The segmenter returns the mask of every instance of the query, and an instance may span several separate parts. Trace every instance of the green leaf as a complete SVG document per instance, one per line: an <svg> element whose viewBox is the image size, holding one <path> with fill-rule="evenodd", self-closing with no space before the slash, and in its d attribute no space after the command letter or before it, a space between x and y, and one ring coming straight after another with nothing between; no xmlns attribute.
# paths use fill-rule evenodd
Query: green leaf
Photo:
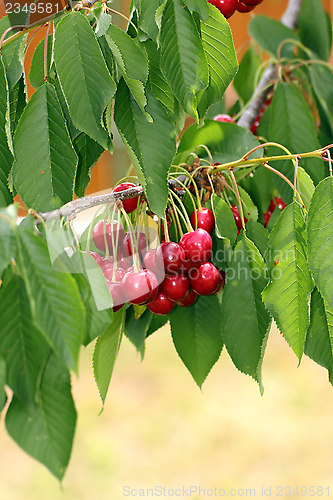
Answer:
<svg viewBox="0 0 333 500"><path fill-rule="evenodd" d="M191 125L184 133L181 139L176 157L173 163L177 164L185 162L190 154L194 149L203 144L207 146L213 157L214 162L218 162L222 164L240 159L244 155L253 148L259 145L259 142L256 140L251 132L233 123L223 123L206 119L204 126L199 128L196 124ZM195 151L201 158L205 158L207 153L203 148L199 148ZM250 156L251 159L260 157L260 153L257 151Z"/></svg>
<svg viewBox="0 0 333 500"><path fill-rule="evenodd" d="M260 63L260 59L256 49L252 44L249 49L245 53L240 63L238 71L234 79L233 84L238 96L242 99L243 103L247 103L253 95L254 91L255 80Z"/></svg>
<svg viewBox="0 0 333 500"><path fill-rule="evenodd" d="M267 230L265 229L263 225L251 219L246 223L246 236L253 242L260 252L263 257L265 258L267 252L268 244L268 239L269 235Z"/></svg>
<svg viewBox="0 0 333 500"><path fill-rule="evenodd" d="M241 198L243 211L244 215L247 219L252 219L257 222L258 216L258 210L256 206L254 204L249 194L240 186L238 186L239 193Z"/></svg>
<svg viewBox="0 0 333 500"><path fill-rule="evenodd" d="M310 209L309 208L311 199L314 192L315 188L314 184L311 178L307 173L302 167L298 167L298 185L297 187L300 194L304 203L306 210Z"/></svg>
<svg viewBox="0 0 333 500"><path fill-rule="evenodd" d="M17 247L15 235L15 231L17 218L18 207L15 205L11 205L4 209L0 209L0 277L1 277L5 269L11 264L11 259L15 259L16 255Z"/></svg>
<svg viewBox="0 0 333 500"><path fill-rule="evenodd" d="M152 91L162 104L172 113L174 112L175 98L169 85L162 73L160 67L160 52L157 48L157 45L151 40L147 40L144 44L146 50L148 54L149 60L149 81L150 87Z"/></svg>
<svg viewBox="0 0 333 500"><path fill-rule="evenodd" d="M15 394L26 407L30 410L34 407L35 398L39 383L41 372L45 365L46 360L50 352L50 348L42 334L34 324L33 322L29 300L23 279L15 274L12 279L4 286L0 288L0 315L2 319L0 325L0 351L7 364L7 382Z"/></svg>
<svg viewBox="0 0 333 500"><path fill-rule="evenodd" d="M223 346L223 342L220 328L221 322L221 308L219 300L216 296L202 296L190 307L186 308L178 306L175 308L170 316L171 331L174 344L177 352L199 387L201 387L208 374L219 357Z"/></svg>
<svg viewBox="0 0 333 500"><path fill-rule="evenodd" d="M44 53L45 41L44 39L39 42L34 52L31 64L31 68L29 74L29 80L32 86L36 89L43 85L45 81L44 66ZM49 35L47 42L47 58L46 75L48 78L51 64L52 57L53 41L53 37Z"/></svg>
<svg viewBox="0 0 333 500"><path fill-rule="evenodd" d="M124 81L122 79L118 86L115 105L114 118L117 127L121 135L138 174L144 176L144 187L149 203L150 209L160 217L164 214L168 195L167 176L172 160L175 154L176 146L174 127L165 109L151 92L147 91L148 102L146 110L153 117L154 123L149 123L129 91Z"/></svg>
<svg viewBox="0 0 333 500"><path fill-rule="evenodd" d="M237 228L235 222L235 220L229 205L221 198L217 195L213 194L211 202L212 202L212 207L215 219L216 235L220 238L227 238L234 246L237 236Z"/></svg>
<svg viewBox="0 0 333 500"><path fill-rule="evenodd" d="M209 70L209 86L198 94L198 109L200 117L203 117L210 106L217 102L221 101L226 89L235 75L238 68L238 63L233 42L232 35L228 22L218 9L209 3L207 3L209 10L209 16L205 22L201 24L201 32L204 51L207 59Z"/></svg>
<svg viewBox="0 0 333 500"><path fill-rule="evenodd" d="M19 80L23 73L23 66L21 57L26 43L27 37L27 33L21 37L13 41L1 49L2 60L5 67L8 84L10 90ZM7 15L0 20L0 37L11 25ZM16 29L7 34L6 38L16 33L18 31Z"/></svg>
<svg viewBox="0 0 333 500"><path fill-rule="evenodd" d="M116 85L108 70L99 45L87 19L79 11L64 15L62 20L56 25L54 54L56 67L61 86L67 101L71 117L74 125L101 145L104 149L108 149L110 139L108 134L101 124L102 115L107 105L115 93Z"/></svg>
<svg viewBox="0 0 333 500"><path fill-rule="evenodd" d="M209 10L210 6L207 2L206 0L183 0L183 1L190 11L194 11L199 13L202 21L204 23L206 23L209 15Z"/></svg>
<svg viewBox="0 0 333 500"><path fill-rule="evenodd" d="M302 94L291 85L287 83L279 83L274 93L269 128L269 140L284 145L292 153L301 153L319 149L320 145L317 135L313 118L306 101ZM309 158L300 160L300 166L302 166L316 184L325 176L325 166L323 160L316 158ZM274 167L280 171L293 182L294 174L294 167L292 161L288 160L274 161ZM293 192L285 181L276 176L275 180L279 193L286 203L291 203ZM275 148L270 148L268 153L274 155L285 154L281 149Z"/></svg>
<svg viewBox="0 0 333 500"><path fill-rule="evenodd" d="M99 17L98 16L96 27L95 26L95 31L96 37L100 37L104 35L108 30L111 24L112 19L111 15L103 12L102 11Z"/></svg>
<svg viewBox="0 0 333 500"><path fill-rule="evenodd" d="M82 133L77 136L73 142L74 148L78 157L78 166L75 181L75 192L78 197L83 197L88 184L90 181L92 170L103 151L103 148L99 144L84 133Z"/></svg>
<svg viewBox="0 0 333 500"><path fill-rule="evenodd" d="M314 64L309 65L309 70L311 82L312 86L317 98L319 101L326 118L329 123L332 135L333 133L333 75L331 70L327 67L321 64Z"/></svg>
<svg viewBox="0 0 333 500"><path fill-rule="evenodd" d="M279 46L284 40L289 39L299 41L298 35L291 29L285 26L280 22L274 19L262 15L258 15L251 18L248 30L250 35L263 50L273 56L277 56ZM281 57L292 58L293 56L293 50L295 45L292 43L285 43L281 51Z"/></svg>
<svg viewBox="0 0 333 500"><path fill-rule="evenodd" d="M200 90L204 90L209 85L209 74L207 62L201 39L195 22L188 8L184 6L181 0L167 0L166 6L163 12L161 32L160 36L161 52L161 69L175 96L188 114L198 120L197 107L197 94Z"/></svg>
<svg viewBox="0 0 333 500"><path fill-rule="evenodd" d="M32 305L33 317L36 324L46 337L52 347L68 368L77 372L78 359L84 327L85 315L84 309L75 280L70 274L55 271L51 265L47 245L42 239L23 229L20 232L20 241L22 254L20 264L24 269L24 276L29 297Z"/></svg>
<svg viewBox="0 0 333 500"><path fill-rule="evenodd" d="M263 293L263 301L275 320L279 329L300 361L303 353L306 332L309 325L309 305L310 294L313 286L307 263L305 224L300 206L297 202L293 202L282 211L270 234L269 239L267 262L270 276L270 281Z"/></svg>
<svg viewBox="0 0 333 500"><path fill-rule="evenodd" d="M72 200L77 161L77 157L70 140L65 121L54 87L47 82L34 93L24 110L16 130L14 138L14 146L16 158L13 167L13 178L15 186L26 206L42 211L52 210Z"/></svg>
<svg viewBox="0 0 333 500"><path fill-rule="evenodd" d="M315 283L328 307L332 312L333 308L333 177L328 177L317 186L312 198L308 212L307 225L309 267Z"/></svg>
<svg viewBox="0 0 333 500"><path fill-rule="evenodd" d="M0 354L0 414L6 402L7 397L4 389L5 387L7 378L6 373L6 365L5 361L2 357Z"/></svg>
<svg viewBox="0 0 333 500"><path fill-rule="evenodd" d="M68 372L56 356L51 355L43 373L37 401L33 411L29 412L22 404L19 399L14 396L6 415L6 427L9 434L23 450L42 463L61 481L69 461L74 434L76 419L76 412L71 393L70 377Z"/></svg>
<svg viewBox="0 0 333 500"><path fill-rule="evenodd" d="M317 363L327 369L329 373L329 381L333 386L333 356L332 352L333 336L333 314L332 310L328 310L327 306L321 296L319 291L315 288L312 293L311 299L310 324L306 338L304 353Z"/></svg>
<svg viewBox="0 0 333 500"><path fill-rule="evenodd" d="M53 77L49 79L49 83L53 85L56 91L57 96L62 109L62 112L65 118L67 127L72 141L80 134L80 130L77 129L74 125L71 117L69 113L68 105L64 96L58 77L54 71Z"/></svg>
<svg viewBox="0 0 333 500"><path fill-rule="evenodd" d="M13 161L13 157L8 145L6 128L7 124L6 116L7 110L7 83L4 66L2 61L2 57L0 55L0 207L7 206L14 200L8 186L8 178Z"/></svg>
<svg viewBox="0 0 333 500"><path fill-rule="evenodd" d="M298 23L298 28L299 36L303 44L305 45L318 55L321 59L328 60L330 52L330 37L332 37L332 30L330 33L326 28L327 23L326 16L321 0L303 0Z"/></svg>
<svg viewBox="0 0 333 500"><path fill-rule="evenodd" d="M111 323L97 339L93 355L93 367L95 380L103 403L104 405L115 363L119 350L124 330L126 311L124 307L123 307L113 315L113 319Z"/></svg>
<svg viewBox="0 0 333 500"><path fill-rule="evenodd" d="M252 376L259 384L261 392L263 392L261 377L261 367L271 321L270 316L262 301L261 294L267 282L263 258L252 241L243 236L236 246L226 275L226 280L222 300L222 335L229 354L236 367L244 373Z"/></svg>
<svg viewBox="0 0 333 500"><path fill-rule="evenodd" d="M135 313L134 307L129 307L126 312L125 333L140 354L143 361L145 350L145 338L151 322L153 314L147 308L144 312L139 318L136 318Z"/></svg>
<svg viewBox="0 0 333 500"><path fill-rule="evenodd" d="M154 333L164 326L168 321L170 316L166 315L157 315L153 314L152 317L149 327L146 334L146 338Z"/></svg>
<svg viewBox="0 0 333 500"><path fill-rule="evenodd" d="M151 39L156 41L159 32L157 24L155 20L155 15L157 10L164 1L165 0L135 0L135 6L137 10L138 16L138 23L137 25L139 29L148 35Z"/></svg>
<svg viewBox="0 0 333 500"><path fill-rule="evenodd" d="M27 101L24 78L23 75L16 84L12 88L9 93L9 102L10 122L10 126L11 134L14 135L18 122L26 105Z"/></svg>

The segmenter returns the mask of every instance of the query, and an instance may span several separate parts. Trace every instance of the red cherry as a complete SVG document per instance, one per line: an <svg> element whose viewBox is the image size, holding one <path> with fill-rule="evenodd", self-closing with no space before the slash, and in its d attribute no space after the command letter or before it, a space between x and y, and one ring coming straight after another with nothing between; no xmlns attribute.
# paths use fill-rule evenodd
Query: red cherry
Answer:
<svg viewBox="0 0 333 500"><path fill-rule="evenodd" d="M186 298L181 301L176 302L179 306L188 307L192 305L196 300L198 296L198 295L194 290L190 290L190 291Z"/></svg>
<svg viewBox="0 0 333 500"><path fill-rule="evenodd" d="M104 252L106 251L104 233L105 230L106 239L109 250L109 252L113 253L113 249L112 238L114 242L114 246L116 244L117 232L119 230L118 238L118 242L120 242L124 235L124 231L120 223L118 225L118 221L106 222L104 227L104 220L99 220L94 227L92 236L95 246L100 250Z"/></svg>
<svg viewBox="0 0 333 500"><path fill-rule="evenodd" d="M174 301L180 301L186 298L189 292L190 288L190 281L188 276L181 274L177 274L172 276L165 276L165 277L161 284L161 288L168 298Z"/></svg>
<svg viewBox="0 0 333 500"><path fill-rule="evenodd" d="M241 13L246 13L252 11L256 6L257 5L252 5L250 6L246 5L242 2L239 0L237 0L236 3L236 11L240 12Z"/></svg>
<svg viewBox="0 0 333 500"><path fill-rule="evenodd" d="M267 212L263 214L264 226L265 227L267 227L268 224L272 214L272 212L268 210Z"/></svg>
<svg viewBox="0 0 333 500"><path fill-rule="evenodd" d="M273 198L270 202L269 209L268 207L268 212L269 212L273 213L276 207L276 204L274 199Z"/></svg>
<svg viewBox="0 0 333 500"><path fill-rule="evenodd" d="M101 256L96 252L94 252L90 251L89 254L92 258L93 257L97 264L101 267L103 264L103 260Z"/></svg>
<svg viewBox="0 0 333 500"><path fill-rule="evenodd" d="M157 262L163 262L165 274L170 275L178 273L185 258L185 254L184 250L180 244L173 242L164 242L159 245L156 250L156 257Z"/></svg>
<svg viewBox="0 0 333 500"><path fill-rule="evenodd" d="M201 228L205 230L209 233L211 233L214 227L215 223L215 221L214 216L212 212L209 208L203 207L201 210L197 209L196 212L193 211L190 216L190 219L192 226L194 229ZM197 220L197 227L196 224L196 218Z"/></svg>
<svg viewBox="0 0 333 500"><path fill-rule="evenodd" d="M133 251L130 233L129 232L125 233L125 234L120 242L120 248L122 255L126 258L127 258L133 255ZM147 245L145 233L140 232L138 236L137 233L133 232L133 234L134 244L137 245L137 249L140 256L142 256L145 252Z"/></svg>
<svg viewBox="0 0 333 500"><path fill-rule="evenodd" d="M107 280L107 285L112 297L113 303L113 308L112 308L114 312L118 311L124 305L125 301L122 284L121 282L112 282Z"/></svg>
<svg viewBox="0 0 333 500"><path fill-rule="evenodd" d="M277 198L276 196L275 200L277 207L281 210L283 210L287 206L283 200L281 199L283 198Z"/></svg>
<svg viewBox="0 0 333 500"><path fill-rule="evenodd" d="M242 229L242 223L241 218L239 214L238 207L235 205L231 205L231 209L234 216L235 222L237 227L239 231ZM244 219L245 225L248 221L248 220L244 214Z"/></svg>
<svg viewBox="0 0 333 500"><path fill-rule="evenodd" d="M252 135L256 135L257 134L257 130L259 125L259 121L257 118L253 123L250 129L250 131L254 134Z"/></svg>
<svg viewBox="0 0 333 500"><path fill-rule="evenodd" d="M110 281L114 280L113 279L113 270L114 266L111 264L109 267L103 270L105 278ZM125 270L119 267L117 267L115 274L115 281L120 282L121 282L126 272Z"/></svg>
<svg viewBox="0 0 333 500"><path fill-rule="evenodd" d="M226 114L217 114L219 115L214 116L213 120L226 123L234 123L234 121L232 117L230 115Z"/></svg>
<svg viewBox="0 0 333 500"><path fill-rule="evenodd" d="M150 298L155 292L158 287L158 282L156 277L152 271L146 269L137 273L129 272L126 273L122 281L123 290L125 298L129 303L141 305L147 302Z"/></svg>
<svg viewBox="0 0 333 500"><path fill-rule="evenodd" d="M199 295L210 295L214 293L217 289L219 285L220 279L219 274L217 268L213 264L209 262L205 262L197 269L190 273L189 277L192 289Z"/></svg>
<svg viewBox="0 0 333 500"><path fill-rule="evenodd" d="M226 18L229 18L235 12L236 8L236 0L208 0L208 2L215 6Z"/></svg>
<svg viewBox="0 0 333 500"><path fill-rule="evenodd" d="M135 197L126 199L123 200L123 205L124 209L127 213L131 213L132 212L136 209L138 204L139 196ZM122 183L115 187L112 191L114 193L120 192L134 187L138 187L134 184L129 182L124 182L126 183Z"/></svg>
<svg viewBox="0 0 333 500"><path fill-rule="evenodd" d="M149 304L148 305L148 309L155 314L160 315L165 315L171 312L175 305L175 302L170 300L164 293L160 288L158 292L158 293L154 300Z"/></svg>
<svg viewBox="0 0 333 500"><path fill-rule="evenodd" d="M156 259L156 251L154 250L150 250L145 253L145 254L143 258L143 264L142 262L143 267L150 270L155 274L158 279L159 283L163 280L165 275L164 270L164 266L162 257L160 254L158 259Z"/></svg>
<svg viewBox="0 0 333 500"><path fill-rule="evenodd" d="M247 6L254 6L254 7L260 4L264 0L242 0L242 3Z"/></svg>
<svg viewBox="0 0 333 500"><path fill-rule="evenodd" d="M194 231L183 235L180 241L180 245L184 248L186 259L189 260L192 264L197 265L207 261L210 259L212 251L212 240L210 235L205 229L199 228Z"/></svg>
<svg viewBox="0 0 333 500"><path fill-rule="evenodd" d="M219 281L217 287L213 293L211 294L214 295L216 294L224 287L225 283L225 271L222 270L217 268L219 279Z"/></svg>

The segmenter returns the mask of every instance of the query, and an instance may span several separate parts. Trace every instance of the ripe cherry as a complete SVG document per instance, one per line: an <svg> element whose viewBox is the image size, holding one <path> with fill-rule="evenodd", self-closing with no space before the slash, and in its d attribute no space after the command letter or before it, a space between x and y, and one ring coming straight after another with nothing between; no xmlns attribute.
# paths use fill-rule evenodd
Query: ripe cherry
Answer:
<svg viewBox="0 0 333 500"><path fill-rule="evenodd" d="M166 276L161 284L161 288L168 298L174 301L180 301L186 298L189 292L190 288L190 281L188 276L181 274L177 274L172 276Z"/></svg>
<svg viewBox="0 0 333 500"><path fill-rule="evenodd" d="M103 264L103 260L101 256L96 252L94 252L90 251L89 254L101 268Z"/></svg>
<svg viewBox="0 0 333 500"><path fill-rule="evenodd" d="M186 233L182 236L180 241L180 245L184 248L186 259L190 261L194 265L208 261L210 259L212 251L212 240L210 235L205 229L199 228L192 232Z"/></svg>
<svg viewBox="0 0 333 500"><path fill-rule="evenodd" d="M232 117L230 115L226 114L217 114L219 115L214 116L213 120L226 123L234 123L234 121Z"/></svg>
<svg viewBox="0 0 333 500"><path fill-rule="evenodd" d="M169 299L160 288L158 292L158 293L154 300L148 304L148 309L155 314L160 315L165 315L171 312L175 305L175 302Z"/></svg>
<svg viewBox="0 0 333 500"><path fill-rule="evenodd" d="M185 259L185 254L184 250L180 244L171 241L162 243L157 247L156 252L156 257L157 262L163 262L165 274L172 275L178 273L181 267L182 263Z"/></svg>
<svg viewBox="0 0 333 500"><path fill-rule="evenodd" d="M239 232L242 228L242 223L241 218L239 214L238 207L235 205L231 205L231 209L234 216L235 222L238 230ZM244 214L244 219L245 225L248 221L248 220Z"/></svg>
<svg viewBox="0 0 333 500"><path fill-rule="evenodd" d="M158 282L156 277L152 271L146 269L136 273L132 272L127 272L124 277L122 281L123 292L126 300L130 303L135 304L141 305L147 302L157 292L158 286Z"/></svg>
<svg viewBox="0 0 333 500"><path fill-rule="evenodd" d="M156 258L156 251L154 250L149 250L144 255L142 264L144 268L151 270L156 276L157 277L159 282L163 280L165 275L164 270L164 266L162 256L160 253L159 258Z"/></svg>
<svg viewBox="0 0 333 500"><path fill-rule="evenodd" d="M186 298L181 301L177 301L177 304L180 306L185 307L189 307L194 304L198 296L198 295L194 290L190 290L190 291Z"/></svg>
<svg viewBox="0 0 333 500"><path fill-rule="evenodd" d="M226 18L229 18L235 12L236 8L236 0L208 0L208 2L215 6Z"/></svg>
<svg viewBox="0 0 333 500"><path fill-rule="evenodd" d="M195 212L193 211L190 216L190 219L192 226L194 229L201 228L205 230L209 233L211 233L214 227L215 223L214 215L210 209L206 207L202 207L201 211L198 208ZM196 224L196 218L197 220L197 227Z"/></svg>
<svg viewBox="0 0 333 500"><path fill-rule="evenodd" d="M108 268L104 268L104 270L103 270L105 278L110 281L113 281L113 267L115 267L111 264ZM115 281L120 282L121 282L123 278L126 273L125 269L118 267L117 268L115 274Z"/></svg>
<svg viewBox="0 0 333 500"><path fill-rule="evenodd" d="M280 210L283 210L287 206L284 201L280 198L276 197L275 200L275 202L277 206Z"/></svg>
<svg viewBox="0 0 333 500"><path fill-rule="evenodd" d="M133 255L133 251L130 233L127 231L120 242L120 249L123 256L127 258ZM134 232L133 233L134 244L137 245L137 250L140 256L144 255L147 245L146 238L145 234L141 232L138 234Z"/></svg>
<svg viewBox="0 0 333 500"><path fill-rule="evenodd" d="M247 6L256 6L263 2L263 0L242 0L242 3Z"/></svg>
<svg viewBox="0 0 333 500"><path fill-rule="evenodd" d="M205 262L196 270L190 274L190 281L192 289L199 295L210 295L214 293L217 289L219 284L220 277L217 268L213 264L209 262Z"/></svg>
<svg viewBox="0 0 333 500"><path fill-rule="evenodd" d="M236 3L236 11L240 12L241 13L246 13L252 11L256 6L257 5L253 5L249 6L244 4L244 3L239 0L237 0Z"/></svg>
<svg viewBox="0 0 333 500"><path fill-rule="evenodd" d="M222 270L217 268L218 273L219 277L219 281L217 287L212 294L213 295L217 294L224 286L225 284L225 275L226 277L225 271Z"/></svg>
<svg viewBox="0 0 333 500"><path fill-rule="evenodd" d="M109 249L109 252L113 253L113 249L112 238L115 246L117 239L117 231L119 231L118 238L120 242L124 235L124 231L120 223L118 225L118 221L106 222L103 220L99 220L94 227L92 236L95 246L100 250L104 252L106 251L104 233L105 232L107 244Z"/></svg>
<svg viewBox="0 0 333 500"><path fill-rule="evenodd" d="M123 204L124 210L128 213L130 213L134 211L137 207L139 199L139 195L138 197L128 198L123 200ZM115 187L112 191L114 193L120 192L134 187L138 187L136 185L130 182L124 182Z"/></svg>
<svg viewBox="0 0 333 500"><path fill-rule="evenodd" d="M125 301L122 284L121 282L112 282L107 280L107 285L112 297L113 305L113 312L115 312L119 310L124 305Z"/></svg>

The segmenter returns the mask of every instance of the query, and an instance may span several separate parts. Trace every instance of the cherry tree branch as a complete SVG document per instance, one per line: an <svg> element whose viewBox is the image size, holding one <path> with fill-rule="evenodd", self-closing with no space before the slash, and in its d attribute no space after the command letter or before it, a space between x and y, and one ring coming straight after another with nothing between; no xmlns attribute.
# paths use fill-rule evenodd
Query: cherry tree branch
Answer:
<svg viewBox="0 0 333 500"><path fill-rule="evenodd" d="M264 72L254 93L254 98L251 103L241 116L237 123L240 126L249 130L266 100L268 94L272 88L274 82L277 78L278 74L276 64L270 64ZM289 0L287 7L280 20L282 24L283 24L289 28L295 30L297 26L301 8L302 6L303 0Z"/></svg>

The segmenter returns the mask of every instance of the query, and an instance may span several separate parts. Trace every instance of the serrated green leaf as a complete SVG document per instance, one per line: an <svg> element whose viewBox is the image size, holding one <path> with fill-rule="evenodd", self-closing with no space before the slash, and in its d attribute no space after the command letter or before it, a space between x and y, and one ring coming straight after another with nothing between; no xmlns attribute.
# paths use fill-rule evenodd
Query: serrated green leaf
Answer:
<svg viewBox="0 0 333 500"><path fill-rule="evenodd" d="M236 367L242 372L251 376L258 382L261 392L263 391L261 376L261 367L271 321L270 316L262 301L261 294L267 283L263 258L252 241L243 236L236 246L227 271L225 285L222 300L222 335L229 354Z"/></svg>
<svg viewBox="0 0 333 500"><path fill-rule="evenodd" d="M16 257L17 246L16 241L15 232L17 217L18 207L15 205L11 205L8 207L0 210L0 278L4 271L10 264L12 259Z"/></svg>
<svg viewBox="0 0 333 500"><path fill-rule="evenodd" d="M233 215L229 205L221 198L213 193L212 200L212 207L215 219L215 225L216 235L220 238L227 238L234 246L237 236L237 229Z"/></svg>
<svg viewBox="0 0 333 500"><path fill-rule="evenodd" d="M31 64L29 75L29 80L31 85L36 89L37 89L45 83L44 53L45 47L45 41L44 39L39 42L34 52ZM53 43L53 37L49 35L47 42L47 56L46 75L48 78L51 64L52 57Z"/></svg>
<svg viewBox="0 0 333 500"><path fill-rule="evenodd" d="M314 192L315 188L314 184L311 178L307 173L302 167L298 167L298 183L297 187L300 194L304 203L306 209L308 210L309 208L311 199Z"/></svg>
<svg viewBox="0 0 333 500"><path fill-rule="evenodd" d="M234 78L233 83L235 89L239 97L242 99L243 103L247 103L253 95L256 75L260 64L260 59L256 49L252 44L249 49L245 53L241 60L237 73Z"/></svg>
<svg viewBox="0 0 333 500"><path fill-rule="evenodd" d="M113 315L113 319L111 323L97 339L93 355L93 367L95 380L103 403L104 405L115 363L119 350L124 330L126 311L124 307Z"/></svg>
<svg viewBox="0 0 333 500"><path fill-rule="evenodd" d="M163 12L161 32L160 36L161 54L161 69L175 96L182 105L186 112L197 119L197 94L200 90L204 90L209 85L209 73L208 66L200 35L195 22L188 8L184 6L181 0L168 0Z"/></svg>
<svg viewBox="0 0 333 500"><path fill-rule="evenodd" d="M27 38L27 33L21 37L13 41L1 49L2 60L6 70L6 75L9 89L13 87L19 80L23 73L23 67L22 62L20 57L21 55L22 48L24 48ZM11 25L7 15L0 20L0 37ZM19 30L14 29L8 34L7 34L6 38L14 34Z"/></svg>
<svg viewBox="0 0 333 500"><path fill-rule="evenodd" d="M84 133L82 133L77 136L73 142L73 146L78 157L78 163L77 172L75 180L75 192L78 197L83 197L88 184L90 181L92 170L103 151L103 148L99 144Z"/></svg>
<svg viewBox="0 0 333 500"><path fill-rule="evenodd" d="M207 59L209 71L209 86L198 94L198 109L199 115L202 119L210 106L217 102L221 101L226 89L235 75L238 68L238 63L233 42L232 35L228 22L218 9L209 3L206 3L209 9L209 16L206 21L201 23L201 32L204 51Z"/></svg>
<svg viewBox="0 0 333 500"><path fill-rule="evenodd" d="M0 354L0 414L1 412L7 399L6 393L4 389L5 387L7 378L6 373L6 365L5 361Z"/></svg>
<svg viewBox="0 0 333 500"><path fill-rule="evenodd" d="M206 23L209 15L209 9L210 5L208 4L206 0L183 0L183 1L190 11L193 11L198 12L203 23Z"/></svg>
<svg viewBox="0 0 333 500"><path fill-rule="evenodd" d="M265 229L263 225L251 219L246 223L246 236L253 242L260 252L263 257L265 258L267 252L268 244L268 240L269 234L267 230Z"/></svg>
<svg viewBox="0 0 333 500"><path fill-rule="evenodd" d="M308 212L307 223L308 251L309 267L315 283L328 307L332 312L333 308L333 177L328 177L319 183L313 195Z"/></svg>
<svg viewBox="0 0 333 500"><path fill-rule="evenodd" d="M241 198L244 217L253 219L255 222L258 218L258 210L256 206L254 204L250 196L245 189L244 189L240 186L238 186L239 193Z"/></svg>
<svg viewBox="0 0 333 500"><path fill-rule="evenodd" d="M275 57L277 56L278 49L280 45L284 40L289 39L297 41L300 41L297 33L280 22L272 18L261 15L256 16L252 17L248 29L250 35L261 48L266 52ZM294 43L285 43L281 51L281 56L289 58L293 57Z"/></svg>
<svg viewBox="0 0 333 500"><path fill-rule="evenodd" d="M164 0L135 0L134 4L137 10L138 16L138 28L149 36L151 39L156 41L159 32L157 24L155 20L155 15L157 10L162 4Z"/></svg>
<svg viewBox="0 0 333 500"><path fill-rule="evenodd" d="M104 35L108 30L111 24L112 20L112 19L111 15L107 13L101 12L100 16L98 17L97 22L95 29L95 31L96 37L100 37Z"/></svg>
<svg viewBox="0 0 333 500"><path fill-rule="evenodd" d="M68 368L77 372L78 358L84 329L85 313L84 309L75 280L70 274L55 271L51 265L46 243L42 239L23 229L19 232L22 254L20 265L24 270L24 276L33 311L33 318L36 324L46 337L52 347Z"/></svg>
<svg viewBox="0 0 333 500"><path fill-rule="evenodd" d="M270 277L270 281L263 293L263 301L275 320L279 329L300 361L303 353L306 332L309 325L309 309L308 305L313 285L308 268L307 258L305 224L300 205L294 201L282 211L270 234L269 239L267 261Z"/></svg>
<svg viewBox="0 0 333 500"><path fill-rule="evenodd" d="M249 131L232 123L224 123L206 119L204 126L199 128L196 124L191 125L184 133L178 147L177 155L174 161L175 164L186 162L190 154L194 149L203 144L207 146L213 157L214 162L225 163L239 159L253 148L259 145L259 142L254 138L253 134ZM199 148L195 151L201 158L205 158L207 154L204 148ZM260 153L257 151L250 156L250 159L260 157ZM237 169L234 170L237 174Z"/></svg>
<svg viewBox="0 0 333 500"><path fill-rule="evenodd" d="M314 63L309 65L309 72L312 86L315 94L320 103L322 109L329 124L332 135L333 133L333 75L331 70L327 67L321 64L316 64ZM321 118L321 122L323 121ZM327 145L328 143L324 144Z"/></svg>
<svg viewBox="0 0 333 500"><path fill-rule="evenodd" d="M88 21L81 12L73 12L63 16L62 20L56 25L54 54L56 67L61 86L67 101L71 118L75 127L84 132L106 149L108 149L109 136L101 123L102 115L107 105L115 93L116 85L108 70L99 45Z"/></svg>
<svg viewBox="0 0 333 500"><path fill-rule="evenodd" d="M166 315L157 315L153 314L149 327L146 334L146 338L154 333L164 326L168 321L170 316Z"/></svg>
<svg viewBox="0 0 333 500"><path fill-rule="evenodd" d="M13 161L13 157L8 145L6 127L7 129L7 122L6 118L7 108L7 83L4 66L2 61L2 57L0 55L0 207L7 206L14 200L8 186L8 178Z"/></svg>
<svg viewBox="0 0 333 500"><path fill-rule="evenodd" d="M7 364L7 382L15 394L26 407L30 410L33 408L41 372L45 365L46 360L50 352L50 347L41 333L33 323L29 298L26 291L24 282L21 277L14 275L12 279L4 286L0 288L0 314L1 318L0 329L0 351Z"/></svg>
<svg viewBox="0 0 333 500"><path fill-rule="evenodd" d="M330 37L332 37L332 30L330 33L326 28L326 15L321 0L303 0L298 23L298 30L299 36L303 44L305 45L318 55L321 59L328 60L330 52Z"/></svg>
<svg viewBox="0 0 333 500"><path fill-rule="evenodd" d="M19 399L14 396L6 415L6 427L9 434L18 444L25 451L43 464L61 481L69 461L73 440L76 421L76 413L71 391L70 376L64 366L55 355L51 355L43 373L37 401L33 411L29 412L22 404Z"/></svg>
<svg viewBox="0 0 333 500"><path fill-rule="evenodd" d="M144 176L145 183L144 187L151 210L159 216L163 217L168 196L167 175L176 149L175 132L174 127L165 109L151 92L147 91L148 102L146 110L153 117L154 123L149 123L129 91L124 81L122 79L118 86L115 105L114 120L136 169L138 173Z"/></svg>
<svg viewBox="0 0 333 500"><path fill-rule="evenodd" d="M152 91L162 104L172 113L174 112L175 102L175 98L169 85L162 73L160 67L160 52L157 48L157 45L151 40L147 40L144 45L148 55L149 61L149 81L150 87Z"/></svg>
<svg viewBox="0 0 333 500"><path fill-rule="evenodd" d="M25 86L24 77L22 76L16 84L12 88L9 93L9 102L10 124L10 128L12 136L14 135L19 119L26 105L27 101L26 91Z"/></svg>
<svg viewBox="0 0 333 500"><path fill-rule="evenodd" d="M68 105L64 96L58 77L54 71L53 77L49 79L49 83L51 83L55 88L58 99L61 106L62 112L65 118L68 131L72 141L81 133L74 125L71 117L69 113Z"/></svg>
<svg viewBox="0 0 333 500"><path fill-rule="evenodd" d="M320 149L320 144L317 135L313 118L306 101L302 94L291 85L287 83L279 83L274 93L271 112L269 130L269 140L284 145L292 153L301 153L313 150ZM316 158L300 159L300 165L310 176L316 185L325 175L325 166L323 160ZM281 196L286 203L290 203L293 195L293 191L284 180L275 175L275 182ZM293 182L294 172L294 168L293 163L289 160L274 162L274 167L280 171ZM269 154L284 154L281 149L275 148L269 148Z"/></svg>
<svg viewBox="0 0 333 500"><path fill-rule="evenodd" d="M333 385L333 356L332 352L333 336L333 312L329 311L318 290L315 288L312 293L310 311L310 324L306 338L304 353L320 365L324 367L328 370L329 378L330 383Z"/></svg>
<svg viewBox="0 0 333 500"><path fill-rule="evenodd" d="M209 373L219 357L223 346L223 342L221 332L221 308L219 300L216 296L201 296L197 300L191 307L185 308L179 306L175 308L170 316L171 331L174 344L178 354L190 372L195 381L200 388Z"/></svg>
<svg viewBox="0 0 333 500"><path fill-rule="evenodd" d="M13 167L13 177L14 185L27 207L42 211L52 210L72 200L77 163L77 158L68 133L64 117L54 87L47 82L34 93L23 112L14 136L14 145L16 158Z"/></svg>
<svg viewBox="0 0 333 500"><path fill-rule="evenodd" d="M143 360L145 351L145 338L151 322L153 314L147 308L145 311L139 318L135 318L135 310L133 307L129 307L126 312L125 333L126 335L137 349L141 356L141 360Z"/></svg>

